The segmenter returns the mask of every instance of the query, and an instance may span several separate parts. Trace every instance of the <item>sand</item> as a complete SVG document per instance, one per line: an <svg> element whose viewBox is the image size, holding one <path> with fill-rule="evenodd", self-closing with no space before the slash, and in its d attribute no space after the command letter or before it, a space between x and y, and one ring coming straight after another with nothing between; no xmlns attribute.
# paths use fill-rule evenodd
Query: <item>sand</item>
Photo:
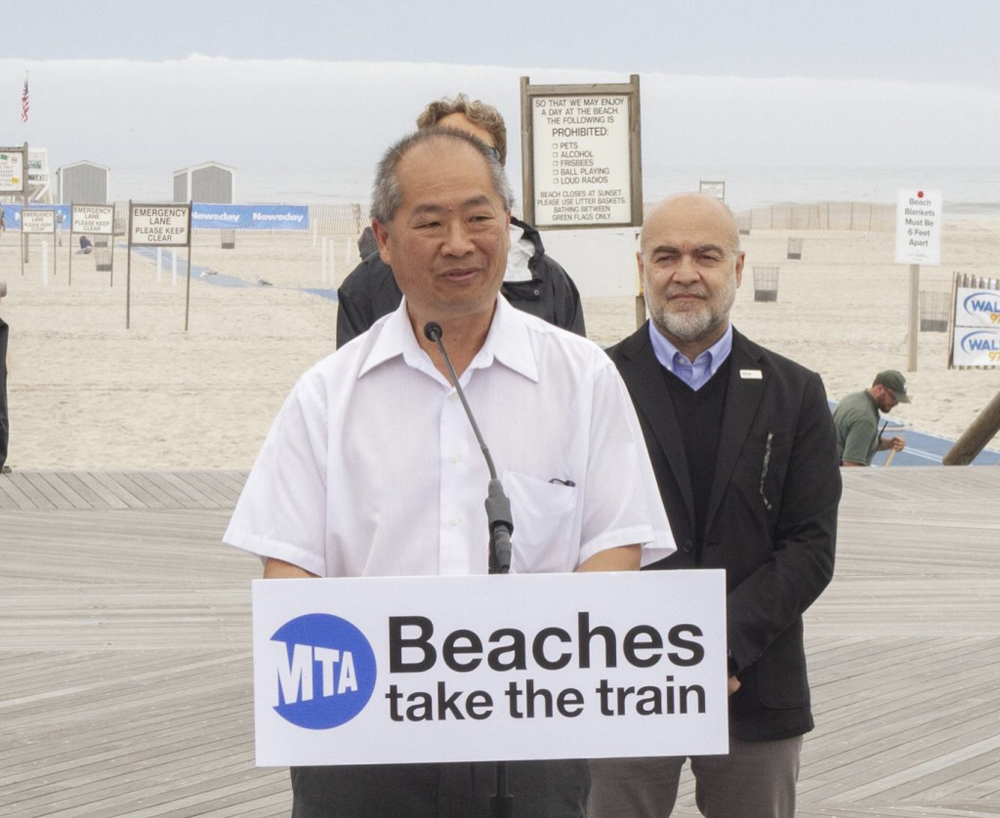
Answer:
<svg viewBox="0 0 1000 818"><path fill-rule="evenodd" d="M96 272L94 256L74 256L72 284L68 284L68 236L56 250L57 272L52 274L53 249L50 245L48 283L42 279L40 237L36 237L23 277L17 255L17 233L0 234L0 278L9 286L0 313L11 327L8 388L11 434L8 462L14 469L249 469L272 419L299 374L334 349L336 302L303 290L322 287L321 246L310 234L239 234L234 250L221 250L218 232L197 233L192 263L253 282L263 277L273 285L226 289L195 277L191 282L189 328L185 333L185 266L174 286L168 260L158 279L155 261L132 256L130 328L126 330L126 265L123 251L117 250L113 287L106 272ZM752 339L821 373L832 400L868 386L876 372L889 367L907 371L909 267L895 264L892 233L756 230L743 238L748 263L732 316L735 325ZM947 333L921 332L916 372L907 373L913 404L898 406L891 417L921 431L956 439L1000 389L1000 370L947 370ZM941 266L920 269L920 289L950 293L953 270L995 278L1000 220L946 221ZM634 298L584 298L589 336L600 344L612 344L635 329ZM777 302L754 301L753 266L780 264ZM354 261L355 249L344 239L338 246L338 276ZM788 237L803 238L802 260L786 260Z"/></svg>

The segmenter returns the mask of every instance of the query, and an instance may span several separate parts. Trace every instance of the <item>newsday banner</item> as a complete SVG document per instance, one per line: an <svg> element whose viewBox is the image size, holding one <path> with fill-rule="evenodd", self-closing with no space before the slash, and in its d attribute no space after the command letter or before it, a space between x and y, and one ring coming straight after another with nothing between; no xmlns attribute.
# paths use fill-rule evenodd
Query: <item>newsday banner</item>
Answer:
<svg viewBox="0 0 1000 818"><path fill-rule="evenodd" d="M57 230L62 226L68 226L71 206L67 204L46 205L40 204L34 204L28 209L54 211ZM3 212L5 229L14 229L19 230L21 226L21 216L22 204L1 204L0 208Z"/></svg>
<svg viewBox="0 0 1000 818"><path fill-rule="evenodd" d="M725 572L716 570L531 575L278 580L253 581L253 607L256 758L258 766L319 765L722 754L728 752Z"/></svg>
<svg viewBox="0 0 1000 818"><path fill-rule="evenodd" d="M225 229L281 230L307 230L309 226L309 206L281 205L236 205L193 203L192 228Z"/></svg>

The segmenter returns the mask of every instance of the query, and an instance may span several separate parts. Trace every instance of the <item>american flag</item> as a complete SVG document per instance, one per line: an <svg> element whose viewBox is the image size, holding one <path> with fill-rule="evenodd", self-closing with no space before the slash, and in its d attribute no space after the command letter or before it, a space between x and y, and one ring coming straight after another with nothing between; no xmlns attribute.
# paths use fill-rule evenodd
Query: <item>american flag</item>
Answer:
<svg viewBox="0 0 1000 818"><path fill-rule="evenodd" d="M28 121L29 113L29 98L28 81L26 76L24 83L21 99L22 106L21 115L21 120L26 123Z"/></svg>

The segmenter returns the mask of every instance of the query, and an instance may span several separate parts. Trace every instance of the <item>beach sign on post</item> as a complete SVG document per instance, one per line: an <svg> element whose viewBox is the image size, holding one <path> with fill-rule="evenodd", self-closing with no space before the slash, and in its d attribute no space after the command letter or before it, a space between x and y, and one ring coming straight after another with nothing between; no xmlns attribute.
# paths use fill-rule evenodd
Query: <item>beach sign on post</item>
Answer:
<svg viewBox="0 0 1000 818"><path fill-rule="evenodd" d="M189 316L191 266L191 221L192 207L191 203L167 204L139 204L129 201L129 250L134 246L145 247L188 247L187 279L184 330L188 330ZM126 329L130 328L130 286L131 252L129 252L129 261L127 267L126 310Z"/></svg>
<svg viewBox="0 0 1000 818"><path fill-rule="evenodd" d="M701 180L699 184L699 192L717 199L721 201L725 201L725 181L709 181Z"/></svg>
<svg viewBox="0 0 1000 818"><path fill-rule="evenodd" d="M90 234L96 236L113 236L114 228L114 205L102 204L74 204L71 207L68 285L72 284L72 263L75 250L73 244L73 236L77 234L85 235ZM113 265L113 241L111 241L111 253ZM95 248L98 242L94 242Z"/></svg>
<svg viewBox="0 0 1000 818"><path fill-rule="evenodd" d="M637 314L645 312L644 296L636 285L634 228L641 226L643 215L640 96L640 75L631 74L627 83L533 85L527 76L520 79L521 104L522 197L525 220L542 231L547 251L571 269L594 271L575 280L583 296L635 295Z"/></svg>
<svg viewBox="0 0 1000 818"><path fill-rule="evenodd" d="M16 148L1 147L0 152L0 195L24 193L26 178L24 157L25 149L20 147Z"/></svg>
<svg viewBox="0 0 1000 818"><path fill-rule="evenodd" d="M527 77L521 78L523 180L525 219L538 227L562 229L589 227L637 226L642 224L641 150L639 107L639 76L632 75L628 84L530 85Z"/></svg>
<svg viewBox="0 0 1000 818"><path fill-rule="evenodd" d="M895 263L910 264L908 352L908 371L917 371L917 342L919 331L919 264L940 265L942 191L912 187L898 190L896 228Z"/></svg>
<svg viewBox="0 0 1000 818"><path fill-rule="evenodd" d="M26 237L34 234L55 235L56 213L54 209L21 209L21 226L22 236ZM43 280L47 285L47 258L43 254ZM22 255L22 276L24 272L24 259ZM53 253L53 261L55 261L55 253Z"/></svg>

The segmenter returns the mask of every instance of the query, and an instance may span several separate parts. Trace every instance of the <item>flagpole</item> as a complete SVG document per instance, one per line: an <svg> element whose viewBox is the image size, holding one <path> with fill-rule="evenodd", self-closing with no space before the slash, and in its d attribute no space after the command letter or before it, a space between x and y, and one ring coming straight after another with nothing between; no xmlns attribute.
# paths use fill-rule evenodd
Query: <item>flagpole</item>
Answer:
<svg viewBox="0 0 1000 818"><path fill-rule="evenodd" d="M30 239L26 240L23 226L24 222L24 212L29 208L30 188L30 165L28 144L25 140L23 162L24 162L23 173L24 177L23 182L21 242L22 270L23 276L23 266L30 258ZM26 69L21 101L21 118L23 124L27 124L29 113L28 71Z"/></svg>

